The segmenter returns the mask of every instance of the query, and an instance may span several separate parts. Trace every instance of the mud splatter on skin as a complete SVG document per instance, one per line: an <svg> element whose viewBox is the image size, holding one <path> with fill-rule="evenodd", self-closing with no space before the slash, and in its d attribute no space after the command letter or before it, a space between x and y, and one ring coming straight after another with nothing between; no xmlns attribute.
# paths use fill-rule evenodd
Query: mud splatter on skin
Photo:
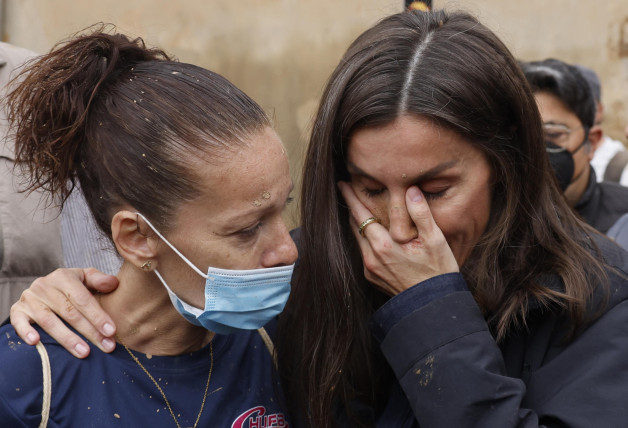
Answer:
<svg viewBox="0 0 628 428"><path fill-rule="evenodd" d="M252 205L256 207L260 207L262 205L262 201L260 200L268 200L271 198L271 193L267 191L264 191L260 196L261 199L255 199L252 203Z"/></svg>
<svg viewBox="0 0 628 428"><path fill-rule="evenodd" d="M401 176L401 178L405 180L406 178L407 180L407 174L403 173Z"/></svg>
<svg viewBox="0 0 628 428"><path fill-rule="evenodd" d="M132 336L138 334L140 331L140 325L134 325L129 327L125 336Z"/></svg>
<svg viewBox="0 0 628 428"><path fill-rule="evenodd" d="M70 300L66 298L65 303L66 305L65 309L66 313L70 313L73 312L74 308L74 307L70 301Z"/></svg>

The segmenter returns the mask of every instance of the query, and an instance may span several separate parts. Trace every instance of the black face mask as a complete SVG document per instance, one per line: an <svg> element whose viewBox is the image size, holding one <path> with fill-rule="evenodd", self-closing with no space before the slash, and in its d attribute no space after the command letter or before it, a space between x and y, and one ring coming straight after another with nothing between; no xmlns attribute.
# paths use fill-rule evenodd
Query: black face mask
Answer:
<svg viewBox="0 0 628 428"><path fill-rule="evenodd" d="M572 154L568 150L550 142L546 142L546 150L548 154L552 168L558 180L559 185L563 191L568 187L572 180L575 166Z"/></svg>

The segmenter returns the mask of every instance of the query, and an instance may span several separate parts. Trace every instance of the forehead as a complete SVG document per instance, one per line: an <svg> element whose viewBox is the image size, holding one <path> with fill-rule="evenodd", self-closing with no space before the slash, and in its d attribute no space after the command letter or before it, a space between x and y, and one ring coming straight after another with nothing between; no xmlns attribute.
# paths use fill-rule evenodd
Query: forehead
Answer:
<svg viewBox="0 0 628 428"><path fill-rule="evenodd" d="M580 124L580 120L574 112L557 96L549 92L540 91L534 94L543 122L549 122L562 123L571 125L576 124Z"/></svg>
<svg viewBox="0 0 628 428"><path fill-rule="evenodd" d="M419 116L404 116L385 126L374 128L366 128L356 131L351 138L348 149L348 162L364 169L386 171L394 171L411 168L415 169L430 168L435 164L443 162L445 158L451 159L458 159L479 153L479 149L455 132L438 125L432 120Z"/></svg>
<svg viewBox="0 0 628 428"><path fill-rule="evenodd" d="M221 163L204 164L196 173L201 182L202 198L206 210L211 212L215 215L234 212L247 212L262 208L279 197L285 198L292 185L289 169L289 162L283 145L274 130L266 128L260 132L244 139L245 144L238 147L221 157Z"/></svg>

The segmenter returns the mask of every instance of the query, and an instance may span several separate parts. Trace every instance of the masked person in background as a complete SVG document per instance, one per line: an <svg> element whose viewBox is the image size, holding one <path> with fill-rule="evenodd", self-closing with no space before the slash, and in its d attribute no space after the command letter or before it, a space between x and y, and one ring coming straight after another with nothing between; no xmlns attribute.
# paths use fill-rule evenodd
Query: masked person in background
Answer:
<svg viewBox="0 0 628 428"><path fill-rule="evenodd" d="M590 162L591 166L595 171L598 182L603 181L608 181L617 182L624 186L628 186L628 154L623 143L613 139L602 130L602 136L598 142L593 148L593 156ZM596 111L594 123L602 129L602 124L604 120L605 108L601 98L602 90L600 79L595 71L587 67L580 65L575 65L589 85L596 104Z"/></svg>
<svg viewBox="0 0 628 428"><path fill-rule="evenodd" d="M628 341L621 339L628 335L628 255L576 216L558 187L547 157L542 123L533 95L517 62L495 34L466 13L433 12L404 12L386 18L360 35L347 51L333 73L322 96L306 158L301 203L300 256L290 299L279 319L277 350L282 383L293 411L309 426L455 427L624 426L628 416L623 396L628 386ZM72 306L73 322L83 325L94 341L102 341L102 326L109 320L72 272L62 271L36 282L12 312L12 321L24 337L33 332L27 321L44 317L69 349L81 341L41 306L47 305L62 315Z"/></svg>
<svg viewBox="0 0 628 428"><path fill-rule="evenodd" d="M542 61L527 62L521 64L524 73L531 86L541 114L544 132L550 157L556 167L555 169L559 182L567 183L564 190L567 201L585 221L602 233L606 233L622 215L628 213L628 188L615 183L597 181L595 172L590 164L593 154L592 145L597 144L602 136L601 128L595 124L596 104L588 83L576 67L555 59L549 59ZM557 157L563 160L556 161Z"/></svg>
<svg viewBox="0 0 628 428"><path fill-rule="evenodd" d="M287 156L265 113L256 103L221 76L197 66L170 61L164 52L144 47L144 42L97 28L58 45L26 68L24 80L9 96L10 120L15 137L16 161L30 177L29 189L43 189L62 204L71 190L66 183L78 181L98 225L113 242L124 261L118 274L119 286L113 293L97 296L119 330L115 338L120 345L111 355L96 350L87 360L76 359L43 332L37 349L22 343L10 326L2 327L0 349L0 420L3 426L186 426L248 426L268 417L278 426L288 426L272 362L266 330L254 331L275 318L288 298L296 248L281 217L292 188Z"/></svg>

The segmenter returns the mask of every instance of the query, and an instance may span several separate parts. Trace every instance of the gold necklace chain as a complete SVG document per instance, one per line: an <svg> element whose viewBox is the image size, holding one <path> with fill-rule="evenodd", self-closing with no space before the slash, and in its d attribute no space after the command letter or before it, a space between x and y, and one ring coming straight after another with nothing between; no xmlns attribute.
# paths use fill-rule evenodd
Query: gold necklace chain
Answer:
<svg viewBox="0 0 628 428"><path fill-rule="evenodd" d="M177 427L177 428L181 428L181 427L166 396L164 392L158 383L139 360L125 344L117 337L118 342L123 345L123 346L132 358L146 374L157 388L161 394L172 417ZM202 414L206 400L214 363L213 354L213 343L210 341L210 367L203 398L201 406L195 422L192 428L196 428Z"/></svg>

